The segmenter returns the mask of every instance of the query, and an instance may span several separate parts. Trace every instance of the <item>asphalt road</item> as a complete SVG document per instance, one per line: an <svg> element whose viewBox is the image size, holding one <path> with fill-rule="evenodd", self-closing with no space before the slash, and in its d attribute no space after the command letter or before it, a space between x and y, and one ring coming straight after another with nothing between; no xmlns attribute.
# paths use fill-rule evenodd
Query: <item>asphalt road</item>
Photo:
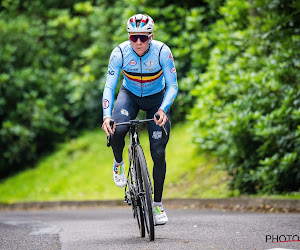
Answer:
<svg viewBox="0 0 300 250"><path fill-rule="evenodd" d="M138 233L137 224L133 218L130 207L115 208L52 210L20 211L0 211L0 249L10 250L29 249L92 249L179 249L283 249L300 249L300 214L275 214L232 212L205 210L194 210L190 209L182 210L165 208L170 221L165 225L155 227L156 240L152 243L146 238L140 238ZM291 241L278 243L276 241Z"/></svg>

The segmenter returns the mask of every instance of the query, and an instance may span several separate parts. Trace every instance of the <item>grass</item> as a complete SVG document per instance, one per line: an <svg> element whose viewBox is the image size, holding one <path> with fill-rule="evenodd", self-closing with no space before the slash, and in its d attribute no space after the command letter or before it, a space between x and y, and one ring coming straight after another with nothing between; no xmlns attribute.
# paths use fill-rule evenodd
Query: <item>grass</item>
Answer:
<svg viewBox="0 0 300 250"><path fill-rule="evenodd" d="M123 199L123 190L121 190L114 185L112 177L112 163L113 155L111 149L106 147L106 136L102 131L98 130L87 131L77 138L60 145L55 153L42 159L36 166L0 182L0 201L10 203L24 201L43 201L66 200ZM225 171L214 170L215 160L204 154L197 154L195 146L191 142L191 132L189 132L187 125L178 125L172 129L169 143L167 149L167 172L164 191L164 198L189 198L224 197L228 196L228 191L226 187L227 179ZM152 172L152 161L149 150L149 143L147 133L143 132L140 136L140 140L144 150L150 171ZM127 142L124 152L125 163L127 161Z"/></svg>
<svg viewBox="0 0 300 250"><path fill-rule="evenodd" d="M0 202L11 203L15 202L34 201L77 200L94 200L123 199L124 189L120 189L114 185L112 177L112 166L113 156L111 148L106 148L106 135L99 129L85 132L77 138L60 145L54 153L44 158L35 166L0 182ZM212 156L197 152L196 148L191 141L191 132L186 124L184 125L178 125L172 128L170 139L167 148L167 171L163 198L223 198L228 197L233 193L228 190L228 177L225 171L219 170L215 168L217 162ZM150 154L148 136L144 131L140 136L140 140L144 150L150 171L151 173L153 163ZM300 198L300 194L296 193L291 195L281 196L269 196L266 198L281 198L285 199L290 198L295 199ZM127 143L123 153L125 162L127 162Z"/></svg>

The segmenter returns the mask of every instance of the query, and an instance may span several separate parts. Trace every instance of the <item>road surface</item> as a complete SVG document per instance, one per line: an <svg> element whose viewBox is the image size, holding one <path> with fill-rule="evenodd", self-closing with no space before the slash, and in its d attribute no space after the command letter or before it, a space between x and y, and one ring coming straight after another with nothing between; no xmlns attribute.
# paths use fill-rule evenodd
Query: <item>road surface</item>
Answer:
<svg viewBox="0 0 300 250"><path fill-rule="evenodd" d="M224 249L300 249L300 214L276 214L252 213L205 210L179 209L166 209L170 221L165 226L155 226L155 241L151 242L146 238L139 237L136 221L133 219L130 207L119 207L121 208L75 209L16 211L0 211L0 249L6 250L29 249L61 249L66 250L75 249L131 249Z"/></svg>

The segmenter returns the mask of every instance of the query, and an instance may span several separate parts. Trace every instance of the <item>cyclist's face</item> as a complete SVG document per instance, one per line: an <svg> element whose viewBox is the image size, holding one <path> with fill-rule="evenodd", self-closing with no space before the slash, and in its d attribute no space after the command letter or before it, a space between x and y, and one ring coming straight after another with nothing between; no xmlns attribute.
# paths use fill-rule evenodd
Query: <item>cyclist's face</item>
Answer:
<svg viewBox="0 0 300 250"><path fill-rule="evenodd" d="M131 45L134 51L140 56L144 55L147 50L148 50L150 43L153 38L153 34L152 33L149 37L149 39L144 42L143 43L139 37L136 41L137 42L135 42L130 39ZM150 34L146 32L132 32L128 34L130 35L128 36L133 35L143 35L147 36Z"/></svg>

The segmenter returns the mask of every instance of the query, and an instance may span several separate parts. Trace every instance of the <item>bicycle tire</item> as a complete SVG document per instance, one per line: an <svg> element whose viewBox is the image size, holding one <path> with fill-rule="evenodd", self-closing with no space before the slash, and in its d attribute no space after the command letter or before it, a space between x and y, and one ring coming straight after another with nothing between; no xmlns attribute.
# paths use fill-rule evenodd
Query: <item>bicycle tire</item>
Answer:
<svg viewBox="0 0 300 250"><path fill-rule="evenodd" d="M139 170L140 169L135 166L133 166L133 169L131 173L130 169L129 169L130 177L130 181L133 192L131 199L133 212L134 214L134 218L136 218L140 234L141 237L145 237L145 225L143 212L139 196L140 188L138 183L133 183L134 181L132 180L134 180L138 181L140 174L141 173L138 173ZM130 148L128 148L129 154L131 154L131 152ZM129 163L129 168L131 167L131 160ZM132 164L136 164L134 160L132 163ZM131 158L132 160L132 154L129 159ZM134 176L131 175L136 175Z"/></svg>
<svg viewBox="0 0 300 250"><path fill-rule="evenodd" d="M148 170L147 165L143 151L142 147L139 145L135 146L136 163L137 161L140 167L140 174L141 172L140 178L142 190L144 194L145 195L142 195L140 200L141 202L142 208L144 213L145 227L148 234L149 238L150 241L154 241L155 236L154 229L154 223L152 207L153 204L152 199L152 186L150 177L148 174Z"/></svg>

